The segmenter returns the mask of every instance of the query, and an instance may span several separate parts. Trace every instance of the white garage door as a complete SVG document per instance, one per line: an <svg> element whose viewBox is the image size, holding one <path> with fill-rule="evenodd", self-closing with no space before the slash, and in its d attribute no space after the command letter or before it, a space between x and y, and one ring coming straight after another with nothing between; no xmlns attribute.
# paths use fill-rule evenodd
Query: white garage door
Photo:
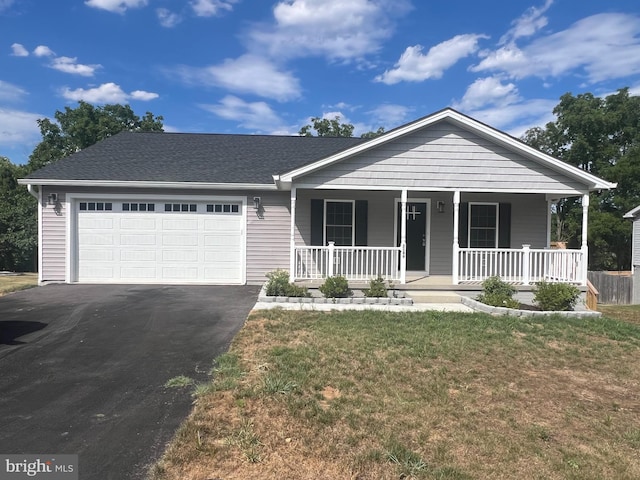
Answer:
<svg viewBox="0 0 640 480"><path fill-rule="evenodd" d="M77 247L76 278L77 282L132 283L214 283L231 284L243 282L244 264L244 210L242 200L226 200L194 201L184 200L140 201L96 199L86 200L76 200L77 222Z"/></svg>

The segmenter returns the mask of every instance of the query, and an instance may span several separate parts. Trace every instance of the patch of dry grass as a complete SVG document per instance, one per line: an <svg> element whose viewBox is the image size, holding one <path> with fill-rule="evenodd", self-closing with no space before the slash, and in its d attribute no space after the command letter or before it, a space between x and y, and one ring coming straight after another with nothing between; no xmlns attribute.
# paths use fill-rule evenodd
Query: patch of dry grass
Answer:
<svg viewBox="0 0 640 480"><path fill-rule="evenodd" d="M37 286L38 280L38 273L20 273L22 274L10 275L0 275L0 296L12 292L34 287Z"/></svg>
<svg viewBox="0 0 640 480"><path fill-rule="evenodd" d="M632 323L640 325L640 305L598 305L598 309L605 315L610 318L613 318Z"/></svg>
<svg viewBox="0 0 640 480"><path fill-rule="evenodd" d="M346 312L330 313L274 311L253 312L221 364L233 364L233 369L219 369L219 384L197 396L193 413L183 425L160 462L150 472L152 480L261 479L387 479L410 478L443 479L493 478L562 479L640 479L640 400L637 394L640 383L640 326L603 319L536 318L532 319L498 318L477 314Z"/></svg>

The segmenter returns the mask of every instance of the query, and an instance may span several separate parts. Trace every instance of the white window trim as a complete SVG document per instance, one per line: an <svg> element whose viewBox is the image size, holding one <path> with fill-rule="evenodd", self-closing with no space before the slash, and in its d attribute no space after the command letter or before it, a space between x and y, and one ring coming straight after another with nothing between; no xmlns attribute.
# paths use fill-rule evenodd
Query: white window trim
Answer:
<svg viewBox="0 0 640 480"><path fill-rule="evenodd" d="M467 237L468 241L468 248L499 248L499 217L500 219L499 202L469 202L468 207L469 208L468 215ZM490 205L495 206L496 217L495 238L495 247L471 247L471 230L472 208L475 205Z"/></svg>
<svg viewBox="0 0 640 480"><path fill-rule="evenodd" d="M355 200L345 199L325 199L323 207L323 245L328 245L327 236L327 203L352 203L352 219L351 226L352 232L351 245L346 246L355 246L355 218L356 214L355 209Z"/></svg>

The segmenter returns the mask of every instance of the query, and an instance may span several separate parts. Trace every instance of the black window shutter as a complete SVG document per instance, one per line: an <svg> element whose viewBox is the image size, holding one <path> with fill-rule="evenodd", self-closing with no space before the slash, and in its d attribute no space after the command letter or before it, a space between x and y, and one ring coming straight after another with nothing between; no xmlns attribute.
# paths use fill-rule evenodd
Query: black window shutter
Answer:
<svg viewBox="0 0 640 480"><path fill-rule="evenodd" d="M368 202L365 200L355 200L355 246L368 246Z"/></svg>
<svg viewBox="0 0 640 480"><path fill-rule="evenodd" d="M499 219L498 248L511 248L511 203L499 203Z"/></svg>
<svg viewBox="0 0 640 480"><path fill-rule="evenodd" d="M468 240L469 214L469 202L464 202L459 204L459 236L458 234L459 246L461 248L468 248L469 241Z"/></svg>
<svg viewBox="0 0 640 480"><path fill-rule="evenodd" d="M323 246L324 234L324 199L311 199L310 210L310 214L311 246Z"/></svg>

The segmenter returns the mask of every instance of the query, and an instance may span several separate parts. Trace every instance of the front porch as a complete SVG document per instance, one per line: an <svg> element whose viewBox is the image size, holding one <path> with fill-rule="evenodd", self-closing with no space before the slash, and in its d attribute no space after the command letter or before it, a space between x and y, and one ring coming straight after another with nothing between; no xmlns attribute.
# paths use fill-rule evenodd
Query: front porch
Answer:
<svg viewBox="0 0 640 480"><path fill-rule="evenodd" d="M563 249L533 249L525 244L521 249L471 248L458 248L452 263L456 268L451 275L440 275L416 274L402 269L403 251L401 247L361 247L335 246L332 241L327 247L309 246L295 246L292 279L296 281L315 281L338 275L343 276L351 282L366 282L372 278L381 277L388 281L408 286L419 285L430 288L453 285L478 287L483 281L492 276L498 276L510 284L526 286L542 281L569 283L586 286L586 271L587 259L585 250Z"/></svg>

